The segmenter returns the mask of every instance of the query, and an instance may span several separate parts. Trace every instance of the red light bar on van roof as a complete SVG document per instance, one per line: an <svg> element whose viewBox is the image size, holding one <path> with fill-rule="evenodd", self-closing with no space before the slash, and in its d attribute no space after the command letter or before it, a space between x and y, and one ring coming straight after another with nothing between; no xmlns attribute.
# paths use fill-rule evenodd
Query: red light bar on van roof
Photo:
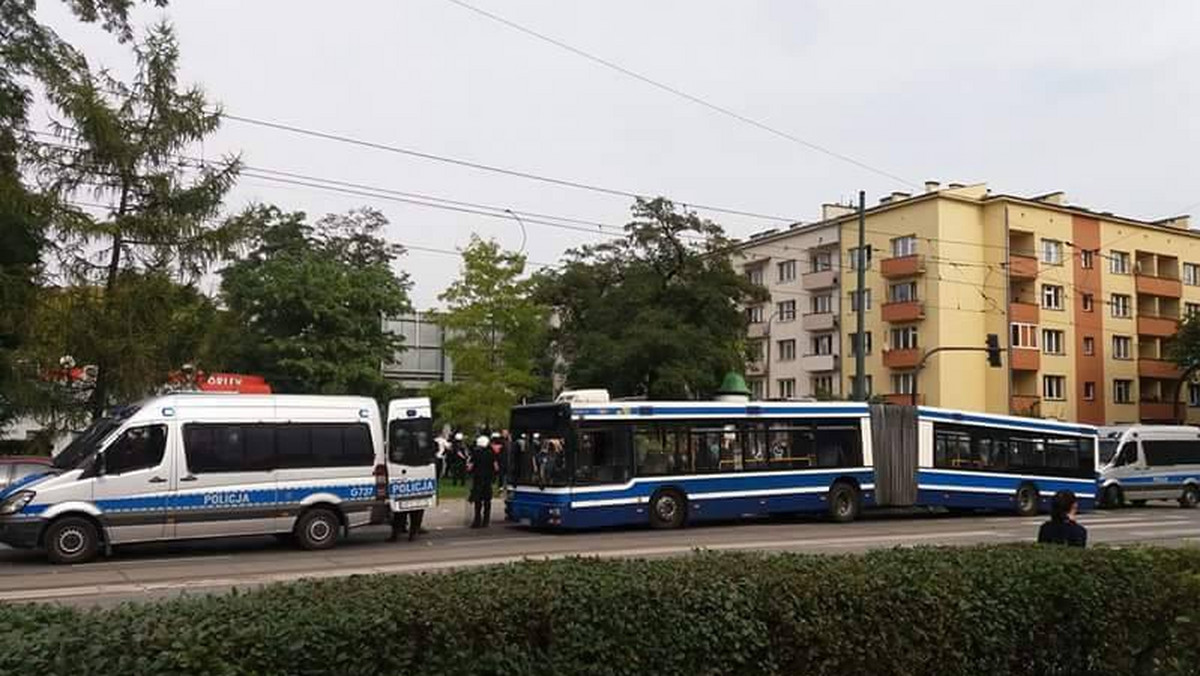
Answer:
<svg viewBox="0 0 1200 676"><path fill-rule="evenodd" d="M272 390L262 376L227 373L197 374L196 382L198 389L204 392L216 392L250 394L270 394Z"/></svg>

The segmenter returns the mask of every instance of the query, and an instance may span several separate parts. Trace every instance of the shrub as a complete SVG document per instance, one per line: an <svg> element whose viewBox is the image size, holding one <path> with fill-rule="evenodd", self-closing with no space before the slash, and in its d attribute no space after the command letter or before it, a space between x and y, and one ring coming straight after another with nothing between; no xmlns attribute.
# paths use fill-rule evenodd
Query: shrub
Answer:
<svg viewBox="0 0 1200 676"><path fill-rule="evenodd" d="M29 605L0 607L0 673L9 674L566 674L1193 674L1200 651L1195 612L1200 605L1200 550L1079 550L1017 546L957 549L902 549L852 556L709 554L645 561L569 560L525 563L433 575L357 577L272 586L251 592L91 610Z"/></svg>

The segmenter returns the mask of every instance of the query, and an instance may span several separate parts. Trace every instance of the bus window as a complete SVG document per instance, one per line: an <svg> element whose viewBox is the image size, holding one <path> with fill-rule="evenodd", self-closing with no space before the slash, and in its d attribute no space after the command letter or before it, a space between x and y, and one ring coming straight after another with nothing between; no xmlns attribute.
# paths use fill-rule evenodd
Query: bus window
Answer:
<svg viewBox="0 0 1200 676"><path fill-rule="evenodd" d="M856 425L844 423L818 423L815 431L814 442L818 467L857 467L862 466L861 432Z"/></svg>
<svg viewBox="0 0 1200 676"><path fill-rule="evenodd" d="M581 430L578 434L578 449L575 466L575 483L582 484L625 483L629 478L630 470L627 437L623 429L596 429L594 430Z"/></svg>

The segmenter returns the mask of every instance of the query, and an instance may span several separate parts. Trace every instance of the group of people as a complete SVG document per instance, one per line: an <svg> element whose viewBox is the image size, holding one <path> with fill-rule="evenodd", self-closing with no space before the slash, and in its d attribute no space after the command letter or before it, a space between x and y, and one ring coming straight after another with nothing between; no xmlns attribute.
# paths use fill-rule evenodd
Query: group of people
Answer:
<svg viewBox="0 0 1200 676"><path fill-rule="evenodd" d="M494 456L495 471L493 479L499 487L504 484L507 459L511 446L511 438L507 430L501 430L490 434L482 433L474 439L474 443L469 443L462 431L457 431L451 434L440 434L435 437L435 463L438 481L448 480L450 485L463 486L470 478L473 486L477 480L472 470L473 456L477 448L488 448Z"/></svg>

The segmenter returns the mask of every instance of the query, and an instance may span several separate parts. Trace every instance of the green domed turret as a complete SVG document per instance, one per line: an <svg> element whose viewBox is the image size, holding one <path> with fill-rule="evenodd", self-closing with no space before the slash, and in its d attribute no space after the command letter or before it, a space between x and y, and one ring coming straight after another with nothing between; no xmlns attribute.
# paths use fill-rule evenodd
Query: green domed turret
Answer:
<svg viewBox="0 0 1200 676"><path fill-rule="evenodd" d="M720 401L749 401L751 392L745 381L744 377L739 373L731 371L726 374L720 387L718 390L716 399Z"/></svg>

